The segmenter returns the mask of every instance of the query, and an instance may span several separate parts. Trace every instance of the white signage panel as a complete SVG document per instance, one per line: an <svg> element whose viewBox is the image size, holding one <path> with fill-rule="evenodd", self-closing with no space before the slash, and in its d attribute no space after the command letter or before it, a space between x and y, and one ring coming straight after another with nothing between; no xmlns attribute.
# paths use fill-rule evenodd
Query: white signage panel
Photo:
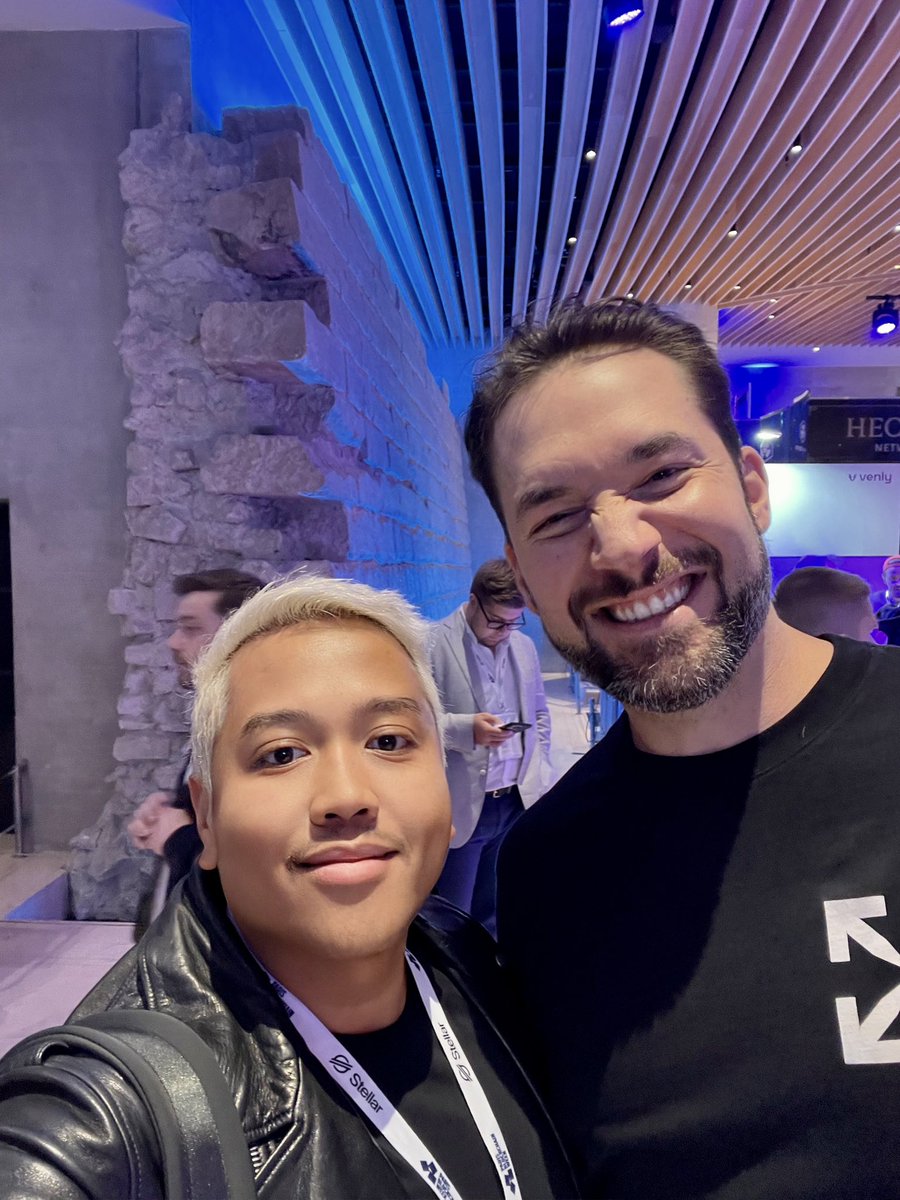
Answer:
<svg viewBox="0 0 900 1200"><path fill-rule="evenodd" d="M764 539L771 555L777 557L793 557L807 555L868 556L879 557L897 553L900 536L900 464L794 463L769 463L766 467L770 485L772 524Z"/></svg>

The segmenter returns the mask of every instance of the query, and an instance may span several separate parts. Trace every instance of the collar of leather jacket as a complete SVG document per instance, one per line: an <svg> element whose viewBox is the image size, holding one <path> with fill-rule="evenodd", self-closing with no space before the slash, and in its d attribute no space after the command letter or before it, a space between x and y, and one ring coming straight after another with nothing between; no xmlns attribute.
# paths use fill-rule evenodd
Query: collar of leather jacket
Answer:
<svg viewBox="0 0 900 1200"><path fill-rule="evenodd" d="M115 965L72 1014L71 1020L111 1008L149 1008L167 1012L191 1025L216 1054L234 1096L249 1143L264 1142L277 1137L295 1120L302 1084L295 1033L267 979L242 942L227 914L227 907L217 872L194 867L138 944ZM430 897L410 929L408 946L422 961L439 967L493 1020L502 1001L493 941L477 923L438 897Z"/></svg>

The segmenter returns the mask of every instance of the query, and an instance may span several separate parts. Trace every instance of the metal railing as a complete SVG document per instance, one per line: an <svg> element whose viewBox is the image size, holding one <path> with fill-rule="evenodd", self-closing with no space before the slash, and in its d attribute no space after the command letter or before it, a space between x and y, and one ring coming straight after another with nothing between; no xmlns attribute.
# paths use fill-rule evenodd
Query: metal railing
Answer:
<svg viewBox="0 0 900 1200"><path fill-rule="evenodd" d="M14 853L16 857L23 857L33 852L30 843L30 832L26 833L24 805L23 801L25 782L27 775L27 760L22 759L0 776L0 784L10 778L12 782L13 816L13 823L4 829L0 829L0 834L13 833L15 845Z"/></svg>

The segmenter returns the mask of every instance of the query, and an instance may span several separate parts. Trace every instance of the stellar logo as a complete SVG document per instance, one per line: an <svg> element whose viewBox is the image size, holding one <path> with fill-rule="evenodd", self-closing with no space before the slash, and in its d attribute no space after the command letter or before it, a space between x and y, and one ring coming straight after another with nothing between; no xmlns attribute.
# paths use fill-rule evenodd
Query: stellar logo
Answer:
<svg viewBox="0 0 900 1200"><path fill-rule="evenodd" d="M471 1073L465 1064L457 1064L457 1069L460 1076L465 1082L471 1082L472 1078Z"/></svg>
<svg viewBox="0 0 900 1200"><path fill-rule="evenodd" d="M343 1054L337 1054L329 1060L332 1066L338 1074L344 1075L351 1070L352 1064Z"/></svg>

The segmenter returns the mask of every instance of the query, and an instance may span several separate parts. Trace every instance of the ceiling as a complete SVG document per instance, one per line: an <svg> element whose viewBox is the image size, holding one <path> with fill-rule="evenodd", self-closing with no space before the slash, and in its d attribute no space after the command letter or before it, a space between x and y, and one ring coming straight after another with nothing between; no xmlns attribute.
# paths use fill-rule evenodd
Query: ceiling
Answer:
<svg viewBox="0 0 900 1200"><path fill-rule="evenodd" d="M718 308L723 358L743 346L827 347L843 347L847 357L900 361L900 350L872 344L870 295L900 293L900 3L896 0L645 0L645 17L617 34L605 26L601 0L228 0L215 0L219 28L238 27L236 9L262 34L286 92L311 110L317 129L360 205L429 342L481 347L530 310L541 316L562 296L636 295L668 304L687 301ZM207 0L0 0L0 27L107 27L198 21Z"/></svg>
<svg viewBox="0 0 900 1200"><path fill-rule="evenodd" d="M871 294L900 292L900 101L900 3L882 0L648 0L644 18L617 34L606 28L595 0L245 0L294 95L312 109L320 133L365 212L429 339L481 345L532 308L541 316L555 299L578 292L590 298L628 293L666 303L688 300L719 308L722 344L865 345L870 342Z"/></svg>

